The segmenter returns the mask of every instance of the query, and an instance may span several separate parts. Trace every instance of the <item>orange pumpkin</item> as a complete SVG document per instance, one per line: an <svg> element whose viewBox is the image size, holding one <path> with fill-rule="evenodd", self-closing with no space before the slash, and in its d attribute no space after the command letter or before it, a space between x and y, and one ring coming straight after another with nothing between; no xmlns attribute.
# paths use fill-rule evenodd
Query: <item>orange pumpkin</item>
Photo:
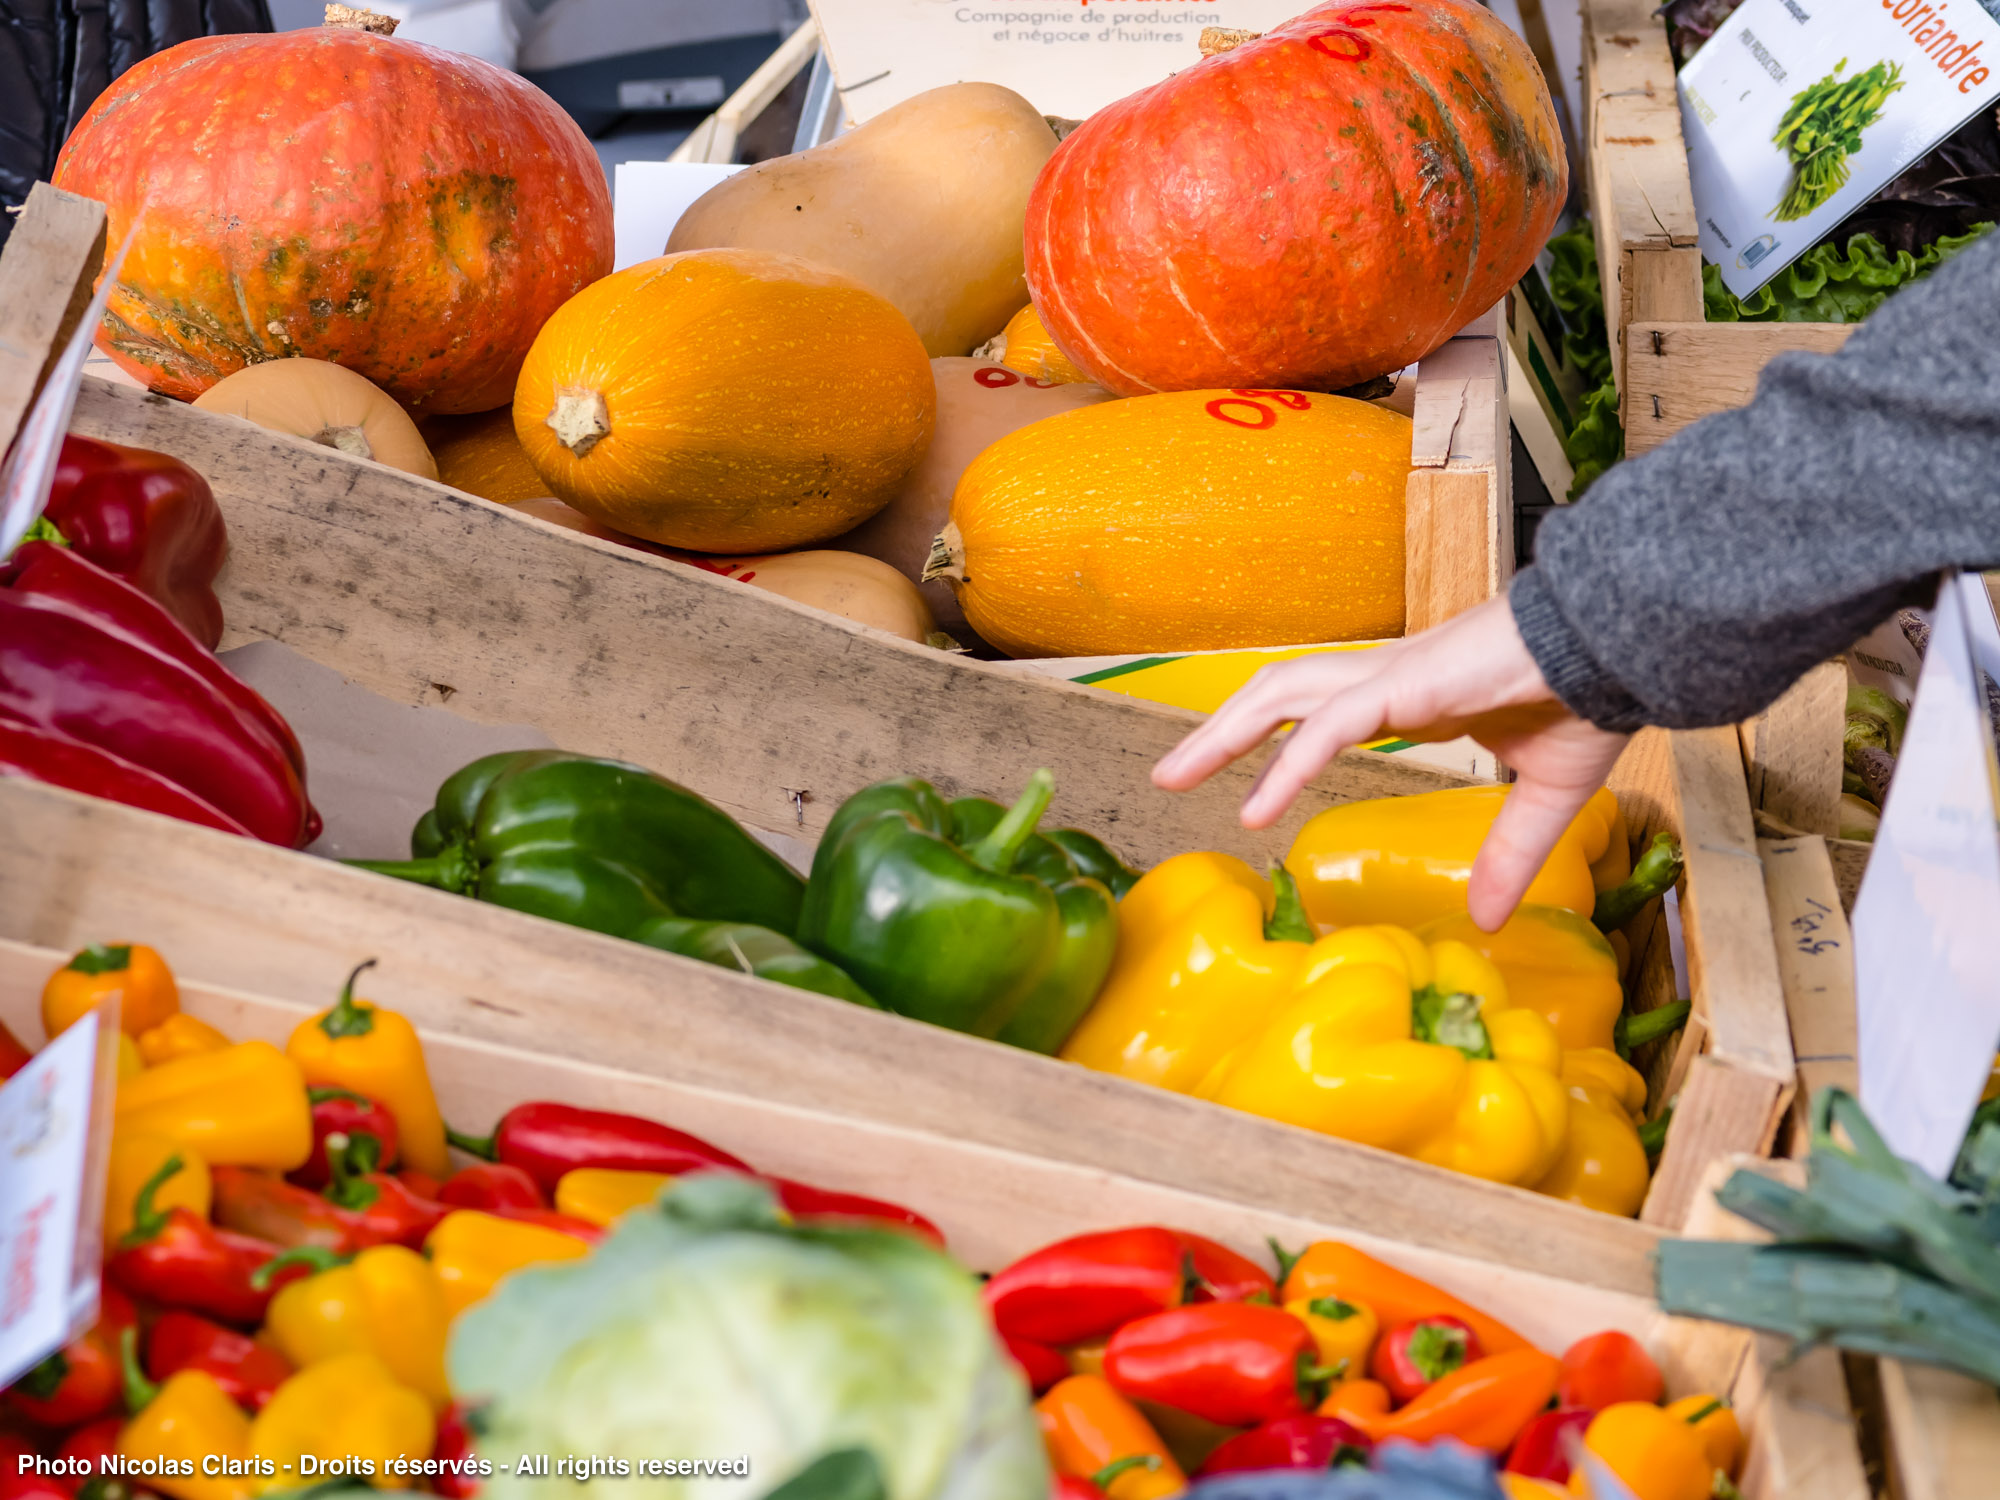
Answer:
<svg viewBox="0 0 2000 1500"><path fill-rule="evenodd" d="M1413 363L1495 303L1526 271L1545 242L1567 193L1566 160L1553 107L1535 55L1503 21L1473 0L1335 0L1098 111L1062 141L1037 180L1026 217L1026 275L1034 304L1049 333L1089 377L1120 395L1240 386L1337 390Z"/></svg>
<svg viewBox="0 0 2000 1500"><path fill-rule="evenodd" d="M549 487L532 466L514 431L511 407L473 415L434 418L423 424L422 433L432 452L440 481L463 492L504 504L549 496Z"/></svg>
<svg viewBox="0 0 2000 1500"><path fill-rule="evenodd" d="M712 249L677 253L633 266L586 289L549 319L522 368L513 411L516 432L533 465L557 497L604 526L632 536L691 551L736 554L787 550L835 537L882 508L923 455L933 433L936 399L928 358L911 324L889 302L844 275L774 251Z"/></svg>
<svg viewBox="0 0 2000 1500"><path fill-rule="evenodd" d="M145 213L96 341L122 368L157 391L188 400L245 365L298 354L343 365L373 381L415 414L482 411L506 403L535 332L563 300L612 269L612 212L603 169L587 139L555 102L517 76L465 55L332 24L315 30L194 39L139 62L109 85L66 141L53 181L108 205L110 245L120 245L143 207Z"/></svg>

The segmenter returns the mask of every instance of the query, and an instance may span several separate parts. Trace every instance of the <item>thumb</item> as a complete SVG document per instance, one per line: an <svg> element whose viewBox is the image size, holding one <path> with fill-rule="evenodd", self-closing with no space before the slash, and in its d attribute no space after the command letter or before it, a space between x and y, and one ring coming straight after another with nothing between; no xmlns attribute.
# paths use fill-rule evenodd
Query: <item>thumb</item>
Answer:
<svg viewBox="0 0 2000 1500"><path fill-rule="evenodd" d="M1516 783L1503 805L1475 859L1468 886L1468 908L1475 925L1488 932L1498 930L1513 913L1562 836L1596 788L1591 785L1576 787L1525 780Z"/></svg>

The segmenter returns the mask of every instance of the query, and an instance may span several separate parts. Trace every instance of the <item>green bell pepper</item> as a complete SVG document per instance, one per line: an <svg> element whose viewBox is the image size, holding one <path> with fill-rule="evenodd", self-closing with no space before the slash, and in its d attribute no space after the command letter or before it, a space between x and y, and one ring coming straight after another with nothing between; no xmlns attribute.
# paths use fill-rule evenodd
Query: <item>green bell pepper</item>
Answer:
<svg viewBox="0 0 2000 1500"><path fill-rule="evenodd" d="M1128 866L1100 839L1079 829L1061 828L1040 835L1058 846L1071 857L1079 873L1102 882L1115 900L1121 900L1140 877L1140 872Z"/></svg>
<svg viewBox="0 0 2000 1500"><path fill-rule="evenodd" d="M1065 958L1067 924L1061 901L1045 881L1016 867L1053 792L1053 777L1039 769L1020 798L975 844L960 846L951 808L930 784L911 777L864 788L838 808L818 847L796 935L803 944L839 964L891 1011L988 1038L997 1036ZM1066 860L1055 872L1065 882L1080 881Z"/></svg>
<svg viewBox="0 0 2000 1500"><path fill-rule="evenodd" d="M448 778L413 832L411 861L350 861L361 868L475 897L499 905L621 937L660 917L751 923L788 935L795 927L803 893L801 878L725 813L688 789L634 765L553 750L505 752L477 760Z"/></svg>
<svg viewBox="0 0 2000 1500"><path fill-rule="evenodd" d="M652 920L628 935L633 941L792 987L876 1009L882 1008L840 968L769 928L745 924L664 917Z"/></svg>
<svg viewBox="0 0 2000 1500"><path fill-rule="evenodd" d="M1117 935L1115 899L1102 880L1084 871L1057 833L1069 833L1088 841L1116 862L1100 842L1073 829L1029 834L1014 864L1015 873L1040 881L1056 898L1064 930L1055 961L998 1032L996 1040L1053 1056L1079 1022L1103 984L1113 958ZM1005 807L984 798L960 798L950 804L953 842L967 847L988 836L1007 814Z"/></svg>

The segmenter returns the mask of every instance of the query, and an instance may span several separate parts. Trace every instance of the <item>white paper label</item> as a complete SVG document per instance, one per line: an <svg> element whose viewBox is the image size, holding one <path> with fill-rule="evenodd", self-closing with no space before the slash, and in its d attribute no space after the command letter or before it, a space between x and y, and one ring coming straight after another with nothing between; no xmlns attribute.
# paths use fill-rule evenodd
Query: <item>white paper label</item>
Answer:
<svg viewBox="0 0 2000 1500"><path fill-rule="evenodd" d="M663 254L668 239L681 216L699 197L743 167L729 164L626 161L614 168L614 270L621 270Z"/></svg>
<svg viewBox="0 0 2000 1500"><path fill-rule="evenodd" d="M1872 194L2000 94L2000 26L1973 0L1745 0L1683 69L1677 81L1702 253L1735 295L1745 298L1824 237ZM1790 147L1775 140L1788 112L1804 92L1826 82L1868 77L1879 63L1886 96L1849 119L1858 128L1859 150L1846 155L1847 140L1830 138L1814 154L1813 172L1830 172L1825 195L1812 191L1784 208L1801 173ZM1817 204L1798 217L1780 217L1810 203Z"/></svg>
<svg viewBox="0 0 2000 1500"><path fill-rule="evenodd" d="M1996 764L1981 669L2000 678L2000 635L1981 579L1955 576L1942 588L1897 769L1852 917L1856 959L1858 1053L1862 1103L1892 1149L1940 1178L1950 1169L2000 1045L2000 953L1994 941L2000 903L2000 766Z"/></svg>
<svg viewBox="0 0 2000 1500"><path fill-rule="evenodd" d="M98 1294L98 1212L89 1199L90 1140L99 1061L99 1014L92 1011L44 1048L0 1089L0 1387L9 1384L59 1348L94 1319Z"/></svg>
<svg viewBox="0 0 2000 1500"><path fill-rule="evenodd" d="M1205 26L1266 32L1314 7L1301 0L811 0L847 116L859 122L928 89L960 81L994 82L1019 92L1044 114L1076 119L1200 61L1199 36Z"/></svg>

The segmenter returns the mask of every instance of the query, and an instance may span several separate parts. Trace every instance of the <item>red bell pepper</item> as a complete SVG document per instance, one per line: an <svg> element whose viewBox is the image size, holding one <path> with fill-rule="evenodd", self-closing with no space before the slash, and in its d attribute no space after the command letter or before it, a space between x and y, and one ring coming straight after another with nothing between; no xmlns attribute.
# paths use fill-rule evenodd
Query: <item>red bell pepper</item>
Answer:
<svg viewBox="0 0 2000 1500"><path fill-rule="evenodd" d="M442 1185L437 1194L437 1201L451 1207L499 1213L506 1209L545 1209L549 1207L547 1199L533 1178L522 1168L503 1163L480 1162L460 1170Z"/></svg>
<svg viewBox="0 0 2000 1500"><path fill-rule="evenodd" d="M0 775L15 775L247 838L251 834L240 822L165 777L109 751L53 731L0 719Z"/></svg>
<svg viewBox="0 0 2000 1500"><path fill-rule="evenodd" d="M1204 1476L1240 1471L1286 1469L1321 1470L1342 1467L1366 1467L1372 1444L1358 1428L1337 1417L1303 1413L1273 1420L1222 1442L1209 1456L1198 1472Z"/></svg>
<svg viewBox="0 0 2000 1500"><path fill-rule="evenodd" d="M42 522L33 536L64 542L90 561L119 576L157 601L200 643L212 651L222 637L223 613L212 586L227 556L228 538L222 514L204 477L178 460L163 453L97 441L71 434L64 439Z"/></svg>
<svg viewBox="0 0 2000 1500"><path fill-rule="evenodd" d="M1276 1303L1277 1288L1273 1277L1254 1262L1218 1242L1184 1231L1171 1231L1187 1253L1186 1269L1192 1286L1186 1298L1190 1302L1211 1301L1260 1301Z"/></svg>
<svg viewBox="0 0 2000 1500"><path fill-rule="evenodd" d="M386 1107L354 1091L332 1087L314 1087L308 1090L313 1122L313 1148L307 1162L286 1176L296 1185L315 1190L324 1188L332 1176L327 1162L325 1142L329 1134L340 1133L355 1141L366 1135L377 1141L374 1167L387 1171L397 1166L400 1144L395 1117Z"/></svg>
<svg viewBox="0 0 2000 1500"><path fill-rule="evenodd" d="M782 1178L764 1178L776 1191L780 1203L786 1212L798 1219L819 1218L851 1219L905 1227L940 1250L946 1243L941 1231L927 1218L902 1206L855 1194L833 1191Z"/></svg>
<svg viewBox="0 0 2000 1500"><path fill-rule="evenodd" d="M447 1132L452 1144L476 1157L524 1168L545 1194L552 1194L559 1179L573 1169L591 1167L646 1171L674 1175L717 1168L752 1173L748 1164L700 1138L644 1118L550 1102L530 1102L515 1106L502 1117L492 1136L482 1138Z"/></svg>
<svg viewBox="0 0 2000 1500"><path fill-rule="evenodd" d="M1187 1249L1173 1232L1163 1228L1146 1226L1081 1235L1052 1244L1026 1255L987 1280L983 1294L1000 1334L1058 1346L1079 1343L1108 1335L1130 1321L1177 1306L1185 1299Z"/></svg>
<svg viewBox="0 0 2000 1500"><path fill-rule="evenodd" d="M348 1183L344 1200L314 1192L279 1178L237 1166L212 1167L214 1220L223 1227L256 1237L285 1250L310 1245L346 1254L378 1244L397 1243L416 1248L449 1210L445 1205L417 1198L402 1182L386 1173L348 1174L335 1180Z"/></svg>
<svg viewBox="0 0 2000 1500"><path fill-rule="evenodd" d="M260 1287L253 1281L257 1270L277 1255L279 1247L268 1241L213 1226L182 1205L161 1212L153 1201L158 1188L182 1167L180 1156L174 1156L141 1188L135 1199L135 1224L110 1258L107 1269L112 1279L132 1295L165 1305L203 1313L227 1322L253 1324L261 1322L273 1291L289 1274Z"/></svg>
<svg viewBox="0 0 2000 1500"><path fill-rule="evenodd" d="M56 1452L57 1460L68 1464L78 1477L62 1480L75 1500L152 1500L152 1492L141 1487L130 1478L106 1472L104 1460L119 1454L118 1440L128 1420L123 1415L103 1418L78 1428L67 1437ZM86 1466L89 1472L86 1478L81 1472Z"/></svg>
<svg viewBox="0 0 2000 1500"><path fill-rule="evenodd" d="M279 1386L295 1371L287 1359L275 1349L202 1316L181 1310L169 1310L154 1323L146 1339L145 1372L153 1382L163 1383L181 1370L193 1369L207 1372L233 1401L253 1412L261 1410Z"/></svg>
<svg viewBox="0 0 2000 1500"><path fill-rule="evenodd" d="M30 542L0 568L0 719L90 745L162 776L265 841L295 847L311 841L317 820L307 799L295 737L263 700L227 673L161 606L122 580L52 542Z"/></svg>
<svg viewBox="0 0 2000 1500"><path fill-rule="evenodd" d="M1105 1350L1104 1373L1111 1384L1130 1399L1171 1407L1225 1426L1250 1426L1289 1416L1315 1405L1330 1373L1314 1364L1315 1344L1305 1323L1279 1308L1246 1302L1209 1302L1173 1308L1126 1323L1111 1336Z"/></svg>
<svg viewBox="0 0 2000 1500"><path fill-rule="evenodd" d="M1003 1346L1020 1370L1037 1396L1074 1372L1066 1355L1055 1347L1034 1341L1001 1335Z"/></svg>
<svg viewBox="0 0 2000 1500"><path fill-rule="evenodd" d="M1566 1406L1536 1415L1523 1429L1512 1445L1504 1465L1505 1471L1566 1485L1572 1471L1566 1434L1573 1432L1579 1446L1596 1413L1588 1408Z"/></svg>
<svg viewBox="0 0 2000 1500"><path fill-rule="evenodd" d="M431 1478L433 1491L447 1500L470 1500L481 1491L480 1475L468 1466L476 1457L472 1429L466 1410L461 1404L455 1402L439 1417L432 1457L455 1466Z"/></svg>
<svg viewBox="0 0 2000 1500"><path fill-rule="evenodd" d="M1408 1403L1435 1381L1484 1356L1477 1335L1465 1321L1450 1315L1438 1315L1399 1325L1379 1338L1370 1361L1369 1375L1385 1386L1398 1406Z"/></svg>
<svg viewBox="0 0 2000 1500"><path fill-rule="evenodd" d="M76 1479L37 1472L31 1467L27 1472L21 1472L20 1461L23 1457L34 1458L38 1451L24 1439L10 1433L0 1433L0 1461L4 1461L4 1470L0 1470L0 1500L71 1500L72 1492L67 1486L77 1483Z"/></svg>
<svg viewBox="0 0 2000 1500"><path fill-rule="evenodd" d="M52 1429L67 1429L102 1416L114 1408L122 1393L122 1373L118 1349L122 1331L136 1322L136 1311L130 1298L115 1285L102 1286L98 1318L91 1328L20 1377L8 1392L8 1405L32 1422Z"/></svg>
<svg viewBox="0 0 2000 1500"><path fill-rule="evenodd" d="M0 1022L0 1082L10 1078L29 1062L35 1054L19 1040ZM0 774L4 774L4 755L0 753Z"/></svg>

